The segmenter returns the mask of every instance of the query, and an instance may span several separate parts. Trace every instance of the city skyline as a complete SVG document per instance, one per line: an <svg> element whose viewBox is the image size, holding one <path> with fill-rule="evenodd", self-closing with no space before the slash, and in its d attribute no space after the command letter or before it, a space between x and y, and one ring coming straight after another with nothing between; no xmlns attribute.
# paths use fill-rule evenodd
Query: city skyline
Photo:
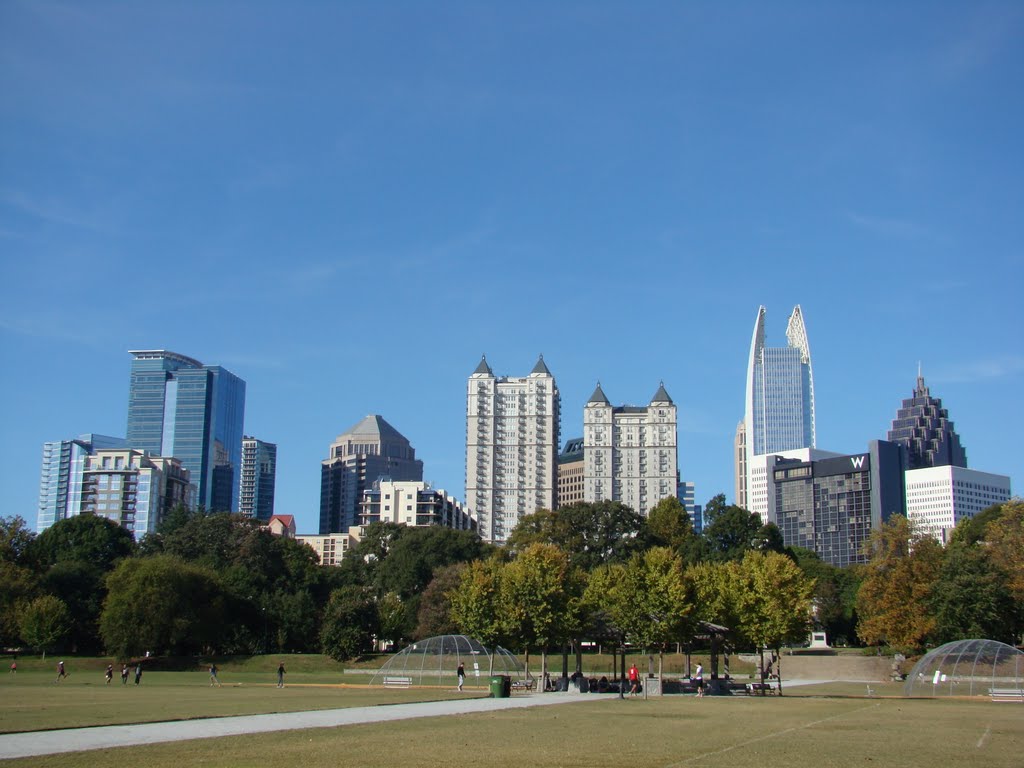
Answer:
<svg viewBox="0 0 1024 768"><path fill-rule="evenodd" d="M43 444L89 433L125 437L130 349L171 349L225 368L246 382L245 433L278 445L275 513L294 515L301 533L317 530L322 453L341 430L378 412L414 444L432 486L465 494L466 380L484 352L496 375L522 375L542 353L561 391L561 441L583 435L582 410L598 379L606 391L642 401L661 380L678 407L678 466L701 505L716 492L733 496L733 441L743 405L752 313L769 307L768 345L783 343L775 320L799 303L813 338L816 444L847 455L885 436L902 400L912 396L918 368L951 416L974 469L1022 478L1024 414L1006 404L1024 387L1024 335L1017 305L1024 278L1018 215L1024 203L1024 107L1006 94L1024 91L1024 11L1016 6L911 3L880 9L799 3L788 6L573 5L527 10L494 4L368 7L268 2L249 14L221 5L8 3L0 6L0 163L0 247L6 278L0 289L0 426L0 513L35 521Z"/></svg>

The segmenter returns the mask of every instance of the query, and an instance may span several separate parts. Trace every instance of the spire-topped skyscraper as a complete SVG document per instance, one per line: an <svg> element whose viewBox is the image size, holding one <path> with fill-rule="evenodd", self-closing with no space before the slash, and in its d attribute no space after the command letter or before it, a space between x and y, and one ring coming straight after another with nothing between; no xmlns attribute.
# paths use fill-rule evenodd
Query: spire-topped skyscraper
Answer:
<svg viewBox="0 0 1024 768"><path fill-rule="evenodd" d="M918 374L912 398L903 400L887 436L887 440L904 445L908 449L910 469L940 466L968 467L966 452L940 399L931 396L919 366Z"/></svg>
<svg viewBox="0 0 1024 768"><path fill-rule="evenodd" d="M524 377L496 377L484 357L467 381L466 505L477 518L479 535L486 541L502 544L521 517L542 508L554 509L556 504L560 411L560 395L554 378L540 355L529 375Z"/></svg>
<svg viewBox="0 0 1024 768"><path fill-rule="evenodd" d="M584 408L584 500L588 502L619 501L645 516L662 499L678 494L677 432L677 408L661 382L647 406L630 406L612 407L599 382Z"/></svg>
<svg viewBox="0 0 1024 768"><path fill-rule="evenodd" d="M759 306L749 353L743 426L746 462L736 461L736 472L745 472L746 482L737 481L736 486L744 491L747 498L736 498L736 504L752 510L755 505L751 496L754 492L765 493L763 482L756 490L752 484L753 457L807 448L816 448L813 374L808 336L801 308L798 304L789 317L786 333L787 347L769 347L766 343L765 322L766 308Z"/></svg>

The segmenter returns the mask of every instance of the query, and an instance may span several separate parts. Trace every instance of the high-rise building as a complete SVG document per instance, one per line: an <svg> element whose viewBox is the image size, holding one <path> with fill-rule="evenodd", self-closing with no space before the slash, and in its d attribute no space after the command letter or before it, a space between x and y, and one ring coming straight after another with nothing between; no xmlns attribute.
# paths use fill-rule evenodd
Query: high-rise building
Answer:
<svg viewBox="0 0 1024 768"><path fill-rule="evenodd" d="M782 460L795 460L808 462L840 457L844 454L817 449L804 448L782 451L774 454L751 456L748 471L747 511L758 514L764 522L774 521L775 511L775 498L772 478L775 465Z"/></svg>
<svg viewBox="0 0 1024 768"><path fill-rule="evenodd" d="M239 513L246 517L269 521L274 513L274 500L276 477L276 463L277 445L244 435L242 443L242 453L239 495Z"/></svg>
<svg viewBox="0 0 1024 768"><path fill-rule="evenodd" d="M932 397L919 370L912 398L903 400L887 436L888 441L900 443L908 449L910 469L950 465L958 467L967 467L966 451L961 445L959 437L940 399Z"/></svg>
<svg viewBox="0 0 1024 768"><path fill-rule="evenodd" d="M585 470L583 437L567 440L563 451L558 456L557 479L557 507L563 507L584 501L584 480Z"/></svg>
<svg viewBox="0 0 1024 768"><path fill-rule="evenodd" d="M360 525L366 526L376 522L386 522L414 527L441 526L459 530L475 530L476 524L460 502L441 489L433 489L428 483L421 481L393 481L389 479L380 479L374 483L372 488L365 491L361 502Z"/></svg>
<svg viewBox="0 0 1024 768"><path fill-rule="evenodd" d="M745 485L737 479L737 503L755 512L753 480L754 465L753 457L774 454L816 446L813 375L808 337L801 308L797 305L790 316L786 329L787 347L769 347L766 343L765 321L766 311L764 306L759 307L752 337L748 362L743 433L746 449ZM746 505L741 503L740 494L745 495ZM741 438L738 430L737 441Z"/></svg>
<svg viewBox="0 0 1024 768"><path fill-rule="evenodd" d="M905 484L907 516L919 529L943 543L947 543L954 527L963 519L972 517L990 506L1008 501L1011 496L1010 477L982 472L957 465L945 464L908 470L904 476Z"/></svg>
<svg viewBox="0 0 1024 768"><path fill-rule="evenodd" d="M212 511L236 511L245 405L245 382L220 366L207 366L194 359L166 350L133 350L128 412L127 443L131 448L145 451L153 456L176 457L188 471L198 490L196 503Z"/></svg>
<svg viewBox="0 0 1024 768"><path fill-rule="evenodd" d="M814 551L827 563L842 566L867 562L870 555L863 550L872 530L877 528L893 514L902 514L904 509L903 478L906 456L903 446L885 441L871 441L867 453L814 460L786 459L774 455L770 480L774 498L772 521L779 527L786 545L802 547Z"/></svg>
<svg viewBox="0 0 1024 768"><path fill-rule="evenodd" d="M347 532L350 527L359 524L360 503L365 492L382 476L395 480L421 481L423 477L423 462L415 458L415 451L407 439L379 415L371 414L343 433L331 444L328 458L322 462L319 534Z"/></svg>
<svg viewBox="0 0 1024 768"><path fill-rule="evenodd" d="M584 408L585 501L596 502L607 500L621 502L644 516L660 499L677 495L677 409L662 383L646 407L629 406L613 407L599 384Z"/></svg>
<svg viewBox="0 0 1024 768"><path fill-rule="evenodd" d="M695 483L687 481L680 481L678 484L678 497L689 517L695 533L699 535L703 532L703 518L702 505L695 503Z"/></svg>
<svg viewBox="0 0 1024 768"><path fill-rule="evenodd" d="M734 441L735 493L735 504L741 508L749 510L748 489L749 476L745 420L740 420L737 426Z"/></svg>
<svg viewBox="0 0 1024 768"><path fill-rule="evenodd" d="M542 508L553 509L556 503L557 485L557 463L560 423L560 396L555 380L541 356L527 377L496 377L484 357L470 376L467 384L466 507L477 520L479 535L487 542L503 543L522 517Z"/></svg>
<svg viewBox="0 0 1024 768"><path fill-rule="evenodd" d="M126 439L89 433L70 440L45 442L43 448L36 530L42 532L58 521L81 514L82 480L86 457L101 449L126 447Z"/></svg>
<svg viewBox="0 0 1024 768"><path fill-rule="evenodd" d="M129 449L101 449L86 457L82 480L82 495L81 514L92 514L110 519L130 531L138 538L155 530L168 511L179 504L192 509L195 488L190 482L189 472L177 458L150 456L142 451Z"/></svg>

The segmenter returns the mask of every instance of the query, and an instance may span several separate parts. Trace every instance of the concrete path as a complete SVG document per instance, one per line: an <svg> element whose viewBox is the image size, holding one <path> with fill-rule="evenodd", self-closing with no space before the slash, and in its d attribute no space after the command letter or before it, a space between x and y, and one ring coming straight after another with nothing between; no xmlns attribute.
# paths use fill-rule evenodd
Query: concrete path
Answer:
<svg viewBox="0 0 1024 768"><path fill-rule="evenodd" d="M135 745L311 728L323 728L415 718L467 714L577 702L612 700L612 696L592 696L575 693L549 693L541 695L518 696L505 699L480 698L354 708L213 718L131 725L105 726L0 735L0 759L4 759Z"/></svg>

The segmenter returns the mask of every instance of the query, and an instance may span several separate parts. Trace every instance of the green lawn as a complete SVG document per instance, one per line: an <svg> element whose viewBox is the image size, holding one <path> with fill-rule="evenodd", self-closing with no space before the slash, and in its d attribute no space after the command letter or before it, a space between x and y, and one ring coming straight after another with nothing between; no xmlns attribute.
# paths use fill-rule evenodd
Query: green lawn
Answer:
<svg viewBox="0 0 1024 768"><path fill-rule="evenodd" d="M145 672L138 687L130 678L127 686L122 685L118 672L110 686L104 685L104 667L80 669L69 662L70 677L55 684L55 672L20 670L17 675L0 676L0 732L18 732L73 727L161 721L223 716L364 706L442 699L455 696L486 695L484 688L471 689L469 694L459 694L450 687L397 689L346 687L369 683L370 675L344 675L345 686L339 685L341 674L288 672L284 689L276 689L276 677L273 673L224 670L219 676L223 687L212 689L205 671L169 672Z"/></svg>
<svg viewBox="0 0 1024 768"><path fill-rule="evenodd" d="M880 686L879 698L858 698L865 686L835 684L813 688L794 688L791 695L776 697L671 697L620 701L615 696L551 707L462 716L164 744L10 761L11 766L52 766L56 768L127 764L172 768L195 765L223 768L259 765L263 768L336 768L337 764L385 768L397 765L480 768L516 764L535 766L636 766L730 768L745 766L764 768L822 768L871 765L922 768L983 765L987 768L1019 768L1024 754L1024 706L960 700L908 700L895 696L897 686ZM92 690L94 696L137 692ZM203 691L213 697L229 690ZM350 691L332 691L343 699ZM262 693L268 697L278 692L270 688Z"/></svg>

